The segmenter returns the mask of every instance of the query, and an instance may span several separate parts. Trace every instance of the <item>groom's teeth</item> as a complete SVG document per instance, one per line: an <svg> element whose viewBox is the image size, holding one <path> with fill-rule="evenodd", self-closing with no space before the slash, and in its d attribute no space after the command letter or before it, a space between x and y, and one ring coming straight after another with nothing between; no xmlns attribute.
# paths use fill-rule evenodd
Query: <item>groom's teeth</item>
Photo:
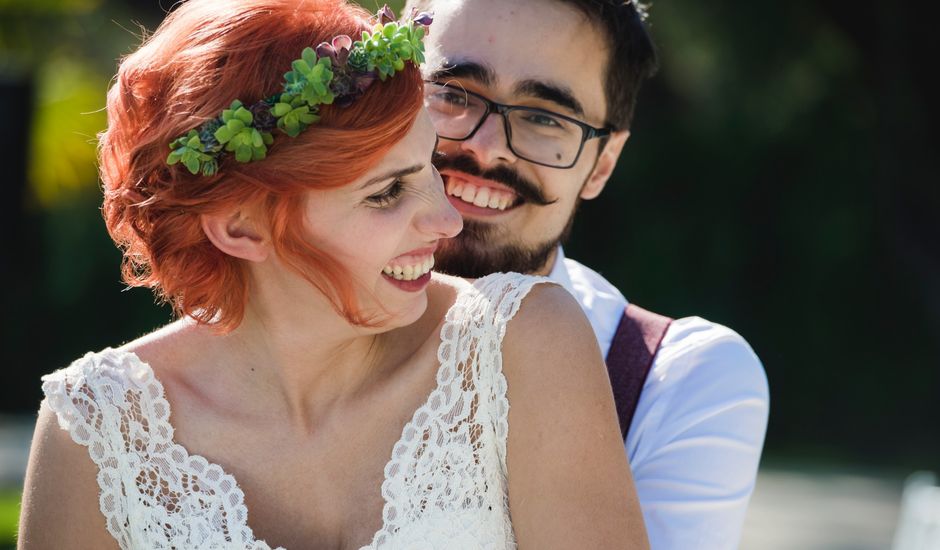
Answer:
<svg viewBox="0 0 940 550"><path fill-rule="evenodd" d="M489 204L490 191L486 188L482 188L477 192L473 202L474 205L480 207L485 207Z"/></svg>
<svg viewBox="0 0 940 550"><path fill-rule="evenodd" d="M447 194L459 198L463 201L474 205L478 207L504 210L512 204L515 196L510 192L499 189L484 187L477 187L468 183L456 182L448 184L447 189Z"/></svg>
<svg viewBox="0 0 940 550"><path fill-rule="evenodd" d="M476 196L477 191L475 187L470 185L467 185L462 192L460 198L466 202L473 203Z"/></svg>

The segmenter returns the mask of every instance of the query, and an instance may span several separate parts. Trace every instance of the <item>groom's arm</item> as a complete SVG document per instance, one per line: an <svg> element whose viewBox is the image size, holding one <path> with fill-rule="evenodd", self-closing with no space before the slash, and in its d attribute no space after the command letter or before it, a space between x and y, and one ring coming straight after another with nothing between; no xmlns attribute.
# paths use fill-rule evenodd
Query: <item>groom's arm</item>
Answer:
<svg viewBox="0 0 940 550"><path fill-rule="evenodd" d="M753 490L766 429L769 403L767 383L762 364L742 337L729 329L698 318L675 320L666 336L647 379L626 443L652 550L721 550L738 548L748 502Z"/></svg>

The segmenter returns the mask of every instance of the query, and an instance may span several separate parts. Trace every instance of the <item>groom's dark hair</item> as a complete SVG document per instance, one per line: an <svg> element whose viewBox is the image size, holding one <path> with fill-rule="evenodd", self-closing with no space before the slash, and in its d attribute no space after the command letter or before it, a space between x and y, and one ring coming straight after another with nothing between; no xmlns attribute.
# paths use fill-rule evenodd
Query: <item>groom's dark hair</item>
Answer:
<svg viewBox="0 0 940 550"><path fill-rule="evenodd" d="M605 85L607 108L607 124L618 130L629 129L641 83L654 74L658 67L656 50L644 20L646 8L636 0L554 0L573 6L584 14L588 21L597 26L600 31L604 32L609 51L609 57ZM426 8L432 0L408 0L407 7ZM571 48L578 47L572 43Z"/></svg>

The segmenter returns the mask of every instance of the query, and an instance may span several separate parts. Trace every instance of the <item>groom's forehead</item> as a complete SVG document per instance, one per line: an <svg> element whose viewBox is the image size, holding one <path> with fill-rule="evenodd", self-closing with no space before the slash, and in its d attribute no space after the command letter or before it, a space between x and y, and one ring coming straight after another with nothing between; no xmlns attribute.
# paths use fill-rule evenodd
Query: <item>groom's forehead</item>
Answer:
<svg viewBox="0 0 940 550"><path fill-rule="evenodd" d="M589 22L581 12L561 1L549 0L523 0L519 2L495 2L491 0L436 0L428 6L435 10L435 19L427 40L428 62L426 70L430 76L449 66L462 67L460 78L470 79L485 87L513 95L517 90L531 91L534 83L544 83L554 88L566 90L584 104L604 103L603 90L607 64L607 43L597 27Z"/></svg>

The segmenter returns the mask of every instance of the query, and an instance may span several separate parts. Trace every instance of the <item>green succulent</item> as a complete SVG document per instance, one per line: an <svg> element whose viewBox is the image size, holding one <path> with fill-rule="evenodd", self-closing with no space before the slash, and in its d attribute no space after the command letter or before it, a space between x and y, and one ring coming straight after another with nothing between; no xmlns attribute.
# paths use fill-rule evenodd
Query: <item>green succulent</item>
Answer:
<svg viewBox="0 0 940 550"><path fill-rule="evenodd" d="M300 57L292 62L292 70L285 73L283 92L270 97L247 108L237 99L218 118L203 123L200 127L173 141L170 145L171 152L167 158L168 165L182 163L193 175L201 172L208 177L218 172L220 159L226 151L235 153L236 160L243 163L264 159L274 139L270 131L275 126L293 138L319 119L319 104L333 104L337 93L345 106L372 82L373 76L358 74L373 72L383 81L403 69L407 60L419 64L425 60L422 39L433 17L425 12L403 25L393 21L394 16L386 5L379 13L380 23L349 48L349 39L346 35L335 38L333 42L305 48Z"/></svg>
<svg viewBox="0 0 940 550"><path fill-rule="evenodd" d="M355 47L351 50L347 59L347 65L355 71L364 72L368 71L368 56L362 46L362 42L356 42L359 47Z"/></svg>
<svg viewBox="0 0 940 550"><path fill-rule="evenodd" d="M267 145L273 144L273 138L269 132L261 132L251 126L253 115L239 100L234 100L229 109L223 110L222 117L223 126L219 127L214 134L219 143L225 146L225 151L234 152L236 160L242 163L264 159L267 151Z"/></svg>
<svg viewBox="0 0 940 550"><path fill-rule="evenodd" d="M284 88L286 93L301 96L309 105L330 104L334 101L334 96L330 89L329 85L333 77L332 62L329 57L318 58L313 48L308 47L303 50L301 59L293 60L292 65L292 71L285 74L286 83Z"/></svg>
<svg viewBox="0 0 940 550"><path fill-rule="evenodd" d="M401 25L394 22L389 22L382 26L377 26L374 33L362 32L362 40L355 43L353 53L357 50L363 50L366 63L366 70L377 70L381 81L404 68L405 62L413 60L417 63L424 60L424 49L421 40L426 32L422 26L415 28L413 24Z"/></svg>
<svg viewBox="0 0 940 550"><path fill-rule="evenodd" d="M169 166L181 163L194 175L201 171L205 175L209 176L214 174L218 168L216 159L206 152L206 148L200 139L199 134L196 130L190 130L187 135L174 140L170 145L171 152L168 156L166 161Z"/></svg>
<svg viewBox="0 0 940 550"><path fill-rule="evenodd" d="M310 107L302 97L285 93L281 95L277 102L271 107L271 112L277 119L277 127L291 137L295 137L310 125L318 121L319 117L316 111Z"/></svg>

